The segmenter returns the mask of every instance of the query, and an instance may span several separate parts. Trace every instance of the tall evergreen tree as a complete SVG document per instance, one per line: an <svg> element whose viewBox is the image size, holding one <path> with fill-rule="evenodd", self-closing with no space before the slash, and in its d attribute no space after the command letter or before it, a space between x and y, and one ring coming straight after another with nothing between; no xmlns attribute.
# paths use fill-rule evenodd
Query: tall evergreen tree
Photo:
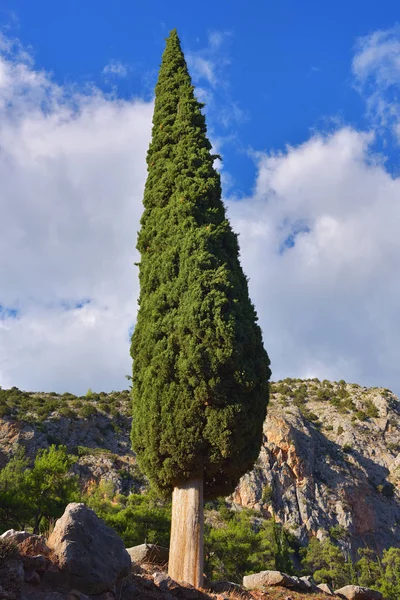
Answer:
<svg viewBox="0 0 400 600"><path fill-rule="evenodd" d="M220 177L213 164L217 156L212 154L201 103L197 101L176 30L172 30L167 41L157 82L151 144L147 154L148 174L144 195L144 207L137 247L141 255L139 268L140 286L139 310L131 347L133 362L133 413L132 442L140 466L157 488L168 491L174 489L173 504L184 502L185 493L194 494L197 510L201 510L203 482L205 496L211 498L232 492L240 477L253 466L259 452L268 398L269 360L264 348L255 310L249 298L247 282L240 265L238 241L229 224L221 198ZM174 531L174 511L173 507L172 536L184 537L186 533Z"/></svg>

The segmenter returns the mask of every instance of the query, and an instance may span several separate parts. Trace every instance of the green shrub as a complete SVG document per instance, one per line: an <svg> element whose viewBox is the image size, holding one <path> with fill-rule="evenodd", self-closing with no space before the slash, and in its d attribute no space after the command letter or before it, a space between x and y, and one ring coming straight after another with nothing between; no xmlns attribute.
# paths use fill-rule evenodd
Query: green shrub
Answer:
<svg viewBox="0 0 400 600"><path fill-rule="evenodd" d="M96 407L89 403L87 403L80 409L79 414L80 417L88 419L93 416L97 415L97 411Z"/></svg>
<svg viewBox="0 0 400 600"><path fill-rule="evenodd" d="M268 485L264 485L261 498L261 502L264 503L269 503L272 501L273 495L273 490L272 486Z"/></svg>
<svg viewBox="0 0 400 600"><path fill-rule="evenodd" d="M366 402L365 413L369 418L375 418L379 417L379 411L378 409L372 401L373 400L368 399Z"/></svg>

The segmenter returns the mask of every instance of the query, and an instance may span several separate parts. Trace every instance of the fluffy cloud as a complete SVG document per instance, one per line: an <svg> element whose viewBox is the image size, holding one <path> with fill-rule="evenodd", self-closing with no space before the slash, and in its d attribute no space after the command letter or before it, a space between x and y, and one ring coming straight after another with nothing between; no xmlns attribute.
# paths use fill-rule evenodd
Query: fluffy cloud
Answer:
<svg viewBox="0 0 400 600"><path fill-rule="evenodd" d="M122 388L130 369L128 329L134 324L138 289L135 248L146 171L144 159L150 136L152 104L139 101L126 102L105 95L95 88L81 91L56 85L46 73L36 71L27 54L17 44L2 40L0 67L0 103L1 133L0 170L2 233L0 240L0 384L4 387L15 385L24 389L84 392L90 387L96 391ZM383 162L371 152L375 134L343 127L328 135L314 135L300 146L272 155L256 154L257 174L253 196L240 200L225 198L234 229L240 233L243 266L250 279L250 292L258 310L266 347L272 359L273 379L288 376L317 376L391 387L400 392L398 339L400 326L397 314L400 301L400 242L398 237L400 182L386 171ZM360 78L366 63L361 61L358 73ZM220 44L218 36L210 44Z"/></svg>
<svg viewBox="0 0 400 600"><path fill-rule="evenodd" d="M400 329L397 313L400 300L400 283L396 275L400 269L400 239L398 235L398 225L400 218L400 180L391 178L379 161L374 162L370 147L374 136L346 128L326 136L315 136L305 143L275 156L259 155L257 180L254 196L243 201L230 202L229 210L233 223L241 234L242 259L245 272L250 276L250 290L258 309L266 346L271 355L275 379L289 375L302 377L315 376L331 379L344 379L364 384L390 386L400 390L398 338Z"/></svg>
<svg viewBox="0 0 400 600"><path fill-rule="evenodd" d="M138 283L134 266L136 233L142 208L141 201L146 172L145 157L150 137L152 105L141 101L125 102L109 98L96 89L90 89L85 93L57 86L46 73L37 72L27 57L9 46L0 61L0 118L2 122L0 164L2 233L0 244L1 305L6 308L0 316L0 384L5 387L15 385L27 389L45 389L83 391L90 386L97 389L121 388L130 369L128 331L135 318Z"/></svg>

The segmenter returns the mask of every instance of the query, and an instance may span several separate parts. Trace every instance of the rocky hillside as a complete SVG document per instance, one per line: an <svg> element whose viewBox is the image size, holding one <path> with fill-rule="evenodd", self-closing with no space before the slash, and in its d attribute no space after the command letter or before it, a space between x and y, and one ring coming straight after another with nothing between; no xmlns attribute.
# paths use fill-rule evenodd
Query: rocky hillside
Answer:
<svg viewBox="0 0 400 600"><path fill-rule="evenodd" d="M271 384L271 400L265 425L263 445L255 469L243 477L230 501L237 507L243 506L258 509L267 517L273 516L287 527L303 542L312 535L321 538L330 534L354 554L358 546L365 544L378 550L400 544L400 402L388 389L363 387L343 382L287 380ZM145 488L146 482L137 467L130 446L129 395L128 391L85 395L79 398L69 394L25 393L15 389L0 391L0 467L23 445L31 458L39 449L54 444L62 444L79 457L76 467L85 488L105 479L111 481L116 491L124 493Z"/></svg>
<svg viewBox="0 0 400 600"><path fill-rule="evenodd" d="M387 389L365 388L352 384L315 381L286 380L272 385L272 397L264 429L263 444L258 461L253 471L243 477L232 499L236 504L259 509L267 516L273 515L303 541L311 536L322 538L329 533L355 555L356 548L364 544L379 551L388 546L400 546L400 406L398 398Z"/></svg>

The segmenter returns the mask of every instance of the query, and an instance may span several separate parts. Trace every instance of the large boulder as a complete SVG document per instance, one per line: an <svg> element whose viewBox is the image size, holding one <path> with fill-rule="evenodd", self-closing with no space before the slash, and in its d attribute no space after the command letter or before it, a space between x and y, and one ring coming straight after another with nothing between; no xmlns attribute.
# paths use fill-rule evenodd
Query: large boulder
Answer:
<svg viewBox="0 0 400 600"><path fill-rule="evenodd" d="M280 586L292 589L296 587L296 583L293 578L279 571L267 570L261 572L245 576L244 575L243 582L243 586L248 589L260 588L264 587L273 586Z"/></svg>
<svg viewBox="0 0 400 600"><path fill-rule="evenodd" d="M348 585L334 591L336 595L347 600L383 600L383 595L379 592L365 587L361 587L356 585Z"/></svg>
<svg viewBox="0 0 400 600"><path fill-rule="evenodd" d="M69 583L73 587L87 594L100 594L107 591L112 590L117 581L129 574L131 570L131 559L118 535L100 519L91 509L80 503L72 503L67 506L62 517L57 521L54 529L48 540L48 546L53 552L61 569L67 574Z"/></svg>
<svg viewBox="0 0 400 600"><path fill-rule="evenodd" d="M129 548L126 549L131 558L132 562L139 564L145 564L145 563L157 565L167 565L169 558L169 549L164 547L153 544L149 544L145 543L140 545Z"/></svg>
<svg viewBox="0 0 400 600"><path fill-rule="evenodd" d="M321 583L317 585L317 590L319 590L323 592L327 595L334 595L334 593L332 589L328 584L324 583Z"/></svg>

